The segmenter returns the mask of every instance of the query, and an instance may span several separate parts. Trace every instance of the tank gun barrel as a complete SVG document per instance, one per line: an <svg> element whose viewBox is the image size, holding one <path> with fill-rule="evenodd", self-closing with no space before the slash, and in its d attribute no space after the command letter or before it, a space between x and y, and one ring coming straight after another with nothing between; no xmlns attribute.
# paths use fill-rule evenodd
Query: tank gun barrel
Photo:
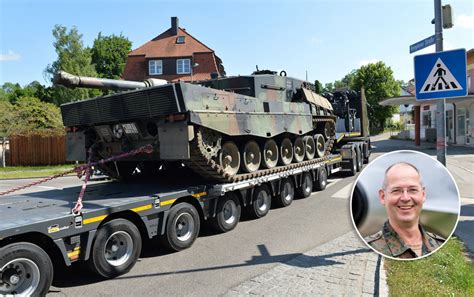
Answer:
<svg viewBox="0 0 474 297"><path fill-rule="evenodd" d="M109 90L129 90L145 88L153 86L165 84L167 81L152 79L154 80L149 79L149 80L143 82L98 78L81 76L73 75L63 71L58 71L54 79L54 83L70 88L82 87L87 88L93 88Z"/></svg>

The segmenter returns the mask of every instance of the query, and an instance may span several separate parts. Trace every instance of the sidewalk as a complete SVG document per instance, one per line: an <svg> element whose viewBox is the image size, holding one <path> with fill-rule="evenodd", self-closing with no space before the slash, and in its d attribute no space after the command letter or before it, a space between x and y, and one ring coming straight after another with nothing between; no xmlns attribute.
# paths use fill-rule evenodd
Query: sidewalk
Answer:
<svg viewBox="0 0 474 297"><path fill-rule="evenodd" d="M228 297L254 295L277 296L287 295L308 296L326 295L337 296L388 296L388 289L386 281L383 258L369 249L360 239L354 230L331 241L303 254L260 275L244 282L228 291L224 296ZM461 198L461 215L455 233L466 245L471 252L471 256L474 255L474 196L474 148L463 146L449 146L447 150L447 166L458 186ZM436 149L435 144L422 142L420 146L415 146L413 141L389 139L389 133L372 137L373 153L378 154L402 149L420 151L432 156L436 157Z"/></svg>
<svg viewBox="0 0 474 297"><path fill-rule="evenodd" d="M276 296L317 296L321 295L342 296L388 296L388 291L385 280L385 272L383 268L383 258L369 249L359 238L355 232L351 232L320 246L283 264L279 265L268 271L235 287L225 294L226 297L255 295Z"/></svg>

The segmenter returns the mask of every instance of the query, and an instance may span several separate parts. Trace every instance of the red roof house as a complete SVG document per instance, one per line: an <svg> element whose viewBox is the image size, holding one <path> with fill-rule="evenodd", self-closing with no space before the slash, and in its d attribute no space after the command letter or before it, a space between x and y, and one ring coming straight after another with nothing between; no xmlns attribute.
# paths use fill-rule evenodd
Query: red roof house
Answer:
<svg viewBox="0 0 474 297"><path fill-rule="evenodd" d="M192 81L210 79L212 74L219 76L224 75L224 67L220 58L216 55L214 51L191 35L184 29L178 26L179 21L177 17L171 17L171 28L129 53L122 78L128 80L142 81L148 78L155 78L164 79L170 81Z"/></svg>

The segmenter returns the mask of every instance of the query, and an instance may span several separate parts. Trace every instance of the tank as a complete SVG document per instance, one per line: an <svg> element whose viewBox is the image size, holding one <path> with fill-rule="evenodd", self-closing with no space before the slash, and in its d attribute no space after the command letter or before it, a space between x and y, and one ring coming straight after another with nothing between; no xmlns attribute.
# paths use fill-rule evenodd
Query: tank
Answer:
<svg viewBox="0 0 474 297"><path fill-rule="evenodd" d="M67 159L80 161L105 159L150 144L154 147L153 154L129 156L112 163L100 165L100 170L114 178L121 178L136 174L153 175L172 166L185 166L207 179L218 181L239 181L321 161L328 157L332 149L336 135L335 126L336 116L329 100L315 93L314 85L304 81L286 76L285 72L263 70L247 75L217 78L198 82L140 82L80 77L61 72L56 76L56 83L71 87L86 87L127 90L110 95L63 104L61 110L63 121L67 129Z"/></svg>

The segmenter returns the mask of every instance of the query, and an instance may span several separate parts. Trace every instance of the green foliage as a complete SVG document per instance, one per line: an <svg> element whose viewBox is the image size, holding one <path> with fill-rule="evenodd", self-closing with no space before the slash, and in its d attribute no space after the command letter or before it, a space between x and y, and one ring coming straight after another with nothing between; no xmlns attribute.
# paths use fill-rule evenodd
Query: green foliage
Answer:
<svg viewBox="0 0 474 297"><path fill-rule="evenodd" d="M63 135L64 131L60 111L58 107L53 104L43 102L37 98L33 97L21 97L13 104L6 101L0 101L0 136L23 135L42 135L46 136L59 135Z"/></svg>
<svg viewBox="0 0 474 297"><path fill-rule="evenodd" d="M131 41L127 38L121 35L102 36L101 32L99 32L98 36L95 40L91 52L92 63L95 65L95 69L100 77L116 79L120 77L123 72L128 55L131 50L132 45Z"/></svg>
<svg viewBox="0 0 474 297"><path fill-rule="evenodd" d="M91 52L89 48L84 48L82 40L82 36L78 31L76 27L74 27L68 31L66 27L56 24L53 30L53 34L55 41L53 45L58 56L56 60L45 69L45 73L50 79L53 84L54 82L54 77L57 72L61 70L77 75L88 76L98 76L91 59ZM51 91L52 93L53 102L57 105L67 102L79 100L96 96L97 96L101 93L95 90L79 88L75 89L70 89L60 86L54 86Z"/></svg>
<svg viewBox="0 0 474 297"><path fill-rule="evenodd" d="M315 80L314 84L315 86L315 90L317 94L321 94L323 90L323 87L320 81L319 80Z"/></svg>
<svg viewBox="0 0 474 297"><path fill-rule="evenodd" d="M387 98L401 95L400 94L400 84L394 79L392 70L382 62L379 62L363 66L358 70L348 75L352 76L353 74L351 88L359 91L364 86L368 105L369 123L373 126L380 128L382 127L387 119L391 118L396 111L398 107L390 106L382 106L377 103Z"/></svg>

